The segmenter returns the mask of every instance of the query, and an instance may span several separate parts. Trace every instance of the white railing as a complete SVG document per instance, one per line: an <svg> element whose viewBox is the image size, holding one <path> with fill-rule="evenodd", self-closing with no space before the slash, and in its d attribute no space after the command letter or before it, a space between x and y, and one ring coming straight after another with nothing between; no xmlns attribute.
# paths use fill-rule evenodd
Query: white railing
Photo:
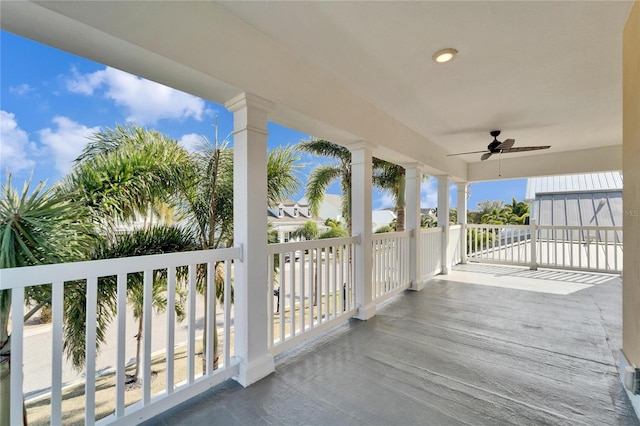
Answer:
<svg viewBox="0 0 640 426"><path fill-rule="evenodd" d="M462 225L451 225L449 228L449 235L447 251L447 259L450 264L449 266L459 264L462 260L462 248L461 239L462 229Z"/></svg>
<svg viewBox="0 0 640 426"><path fill-rule="evenodd" d="M237 374L239 366L233 356L231 305L232 261L241 257L241 248L201 251L6 269L0 269L0 289L12 291L11 322L11 424L22 424L23 367L26 371L31 367L24 362L31 351L45 352L43 347L24 347L24 313L25 289L32 286L50 286L52 314L51 337L51 376L50 415L47 419L52 424L62 424L63 382L63 341L64 311L65 291L79 291L86 300L86 332L84 337L86 354L84 386L84 422L90 425L100 419L99 424L120 423L127 424L140 422L172 407ZM104 286L112 286L117 312L113 322L117 329L115 342L107 341L104 345L116 345L115 372L112 382L114 386L107 403L96 404L96 364L97 314L99 294L104 294ZM125 401L127 362L125 340L132 337L127 327L127 282L133 274L141 274L143 290L143 335L141 379L141 391L137 401ZM176 341L176 315L174 309L167 308L165 321L154 321L152 299L159 283L163 285L168 307L173 307L178 293L186 292L187 308L187 342ZM204 371L196 367L197 352L196 323L196 286L198 280L206 285L208 298L205 302L207 311L206 326L208 333L205 350L206 356ZM152 391L152 362L155 368L163 364L165 369L164 388L158 391ZM152 332L157 329L164 329L164 349L152 356ZM214 370L214 346L212 335L216 322L223 324L218 328L220 357ZM186 355L186 375L180 376L176 367L179 361L174 356L180 348ZM218 307L215 301L216 290L215 273L216 266L223 283L218 282L218 294L224 294L224 302Z"/></svg>
<svg viewBox="0 0 640 426"><path fill-rule="evenodd" d="M355 303L354 273L356 267L353 252L354 246L360 242L358 237L341 238L274 244L269 244L267 248L268 262L268 312L272 312L268 320L268 337L271 353L275 355L295 346L334 325L351 318L357 311Z"/></svg>
<svg viewBox="0 0 640 426"><path fill-rule="evenodd" d="M442 227L431 228L421 229L418 244L420 244L420 275L424 281L433 277L442 271L442 239L443 231Z"/></svg>
<svg viewBox="0 0 640 426"><path fill-rule="evenodd" d="M590 271L611 272L621 272L623 255L622 232L622 227L547 226L538 226L536 250L537 250L537 261L539 266L577 269Z"/></svg>
<svg viewBox="0 0 640 426"><path fill-rule="evenodd" d="M411 230L410 231L398 232L374 234L372 238L373 267L372 280L373 299L379 303L380 302L407 288L411 285L409 269L410 259L410 240L412 236Z"/></svg>
<svg viewBox="0 0 640 426"><path fill-rule="evenodd" d="M531 265L532 269L538 266L554 268L563 268L599 272L621 272L623 254L622 227L572 226L539 226L534 223L530 225L487 225L469 224L467 232L468 260L474 261Z"/></svg>
<svg viewBox="0 0 640 426"><path fill-rule="evenodd" d="M467 224L467 235L468 259L474 261L491 262L511 264L525 264L529 265L532 261L531 257L532 247L530 243L532 227L524 225L499 225L477 224Z"/></svg>

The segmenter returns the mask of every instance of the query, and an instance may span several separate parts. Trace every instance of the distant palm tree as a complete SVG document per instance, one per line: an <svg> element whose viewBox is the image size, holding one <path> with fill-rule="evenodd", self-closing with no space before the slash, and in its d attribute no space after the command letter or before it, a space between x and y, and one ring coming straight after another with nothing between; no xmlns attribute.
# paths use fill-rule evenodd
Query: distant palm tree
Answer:
<svg viewBox="0 0 640 426"><path fill-rule="evenodd" d="M406 171L402 166L375 158L373 160L373 185L383 190L389 191L395 200L396 216L396 225L395 230L399 232L406 230L405 217L405 208L406 204L405 199Z"/></svg>
<svg viewBox="0 0 640 426"><path fill-rule="evenodd" d="M318 226L316 222L312 220L308 220L303 224L296 228L291 234L291 238L302 238L305 240L312 240L318 238L319 232Z"/></svg>
<svg viewBox="0 0 640 426"><path fill-rule="evenodd" d="M512 203L506 205L503 209L503 214L507 219L507 223L512 224L524 224L526 220L529 216L529 205L526 203L521 201L519 202L512 196Z"/></svg>
<svg viewBox="0 0 640 426"><path fill-rule="evenodd" d="M233 197L234 188L233 177L233 151L227 140L219 140L216 133L215 141L211 142L204 138L191 158L190 168L179 186L180 196L180 210L188 223L192 226L203 249L215 249L221 247L229 247L233 245L233 214L234 210ZM299 158L293 147L277 147L269 152L267 160L267 203L272 206L296 192L299 185L297 174L297 162ZM217 262L215 266L215 285L216 299L220 302L224 301L224 286L223 263ZM199 268L198 292L207 297L207 292L204 268ZM217 367L218 351L217 327L212 330L214 353L214 367ZM203 333L203 347L206 347L207 330L205 320L205 329ZM203 357L203 372L206 368L205 357ZM205 318L209 315L205 308Z"/></svg>
<svg viewBox="0 0 640 426"><path fill-rule="evenodd" d="M310 210L313 215L318 215L320 206L329 185L336 180L340 180L342 204L342 216L346 223L346 227L349 235L351 234L351 152L346 148L340 145L321 139L313 139L304 141L298 143L298 149L304 152L319 156L323 156L338 160L334 163L321 165L312 170L307 182L305 191L308 201Z"/></svg>
<svg viewBox="0 0 640 426"><path fill-rule="evenodd" d="M10 174L6 183L0 186L0 268L9 268L74 261L86 259L93 247L94 238L86 209L80 204L69 200L54 187L46 188L42 182L30 193L30 182L26 182L20 192L12 186ZM0 424L9 424L9 397L10 357L11 339L8 328L8 323L11 307L11 290L0 290ZM45 304L50 302L51 286L39 286L26 288L26 300L38 304L25 317L25 321ZM22 315L22 312L14 312L13 315ZM18 364L13 367L22 368Z"/></svg>

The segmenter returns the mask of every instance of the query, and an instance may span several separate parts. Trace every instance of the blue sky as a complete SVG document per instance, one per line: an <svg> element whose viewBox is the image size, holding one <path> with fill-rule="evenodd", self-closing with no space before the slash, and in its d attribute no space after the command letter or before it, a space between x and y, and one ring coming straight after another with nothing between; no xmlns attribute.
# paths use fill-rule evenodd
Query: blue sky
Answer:
<svg viewBox="0 0 640 426"><path fill-rule="evenodd" d="M14 186L19 186L31 176L34 182L45 181L51 185L69 172L75 159L86 143L88 136L104 127L113 127L119 124L133 123L160 131L179 141L187 148L191 148L203 137L214 139L214 121L218 121L220 138L226 137L232 129L232 115L222 106L134 76L3 31L0 35L0 167L3 183L7 171L12 173ZM512 196L523 199L526 179L471 184L469 208L474 209L477 202L485 200L499 200L510 201ZM294 144L311 136L270 122L268 143L269 147ZM425 207L435 207L437 203L437 183L434 178L423 184L421 204ZM304 184L311 169L326 159L303 154L301 160L300 178ZM390 207L394 204L390 195L374 190L374 208ZM328 188L330 193L339 193L340 189L337 183ZM451 188L451 205L456 205L455 189ZM301 187L294 199L301 198L305 189Z"/></svg>

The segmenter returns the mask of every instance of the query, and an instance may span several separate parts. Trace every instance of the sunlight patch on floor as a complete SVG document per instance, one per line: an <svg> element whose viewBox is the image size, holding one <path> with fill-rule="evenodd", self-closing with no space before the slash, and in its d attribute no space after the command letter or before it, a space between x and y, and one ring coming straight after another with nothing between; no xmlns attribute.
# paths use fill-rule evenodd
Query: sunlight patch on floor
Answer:
<svg viewBox="0 0 640 426"><path fill-rule="evenodd" d="M583 290L592 286L601 284L620 277L616 275L574 271L565 271L541 269L533 271L526 267L469 263L454 266L448 275L440 275L436 278L440 280L513 289L536 292L563 295L568 295Z"/></svg>

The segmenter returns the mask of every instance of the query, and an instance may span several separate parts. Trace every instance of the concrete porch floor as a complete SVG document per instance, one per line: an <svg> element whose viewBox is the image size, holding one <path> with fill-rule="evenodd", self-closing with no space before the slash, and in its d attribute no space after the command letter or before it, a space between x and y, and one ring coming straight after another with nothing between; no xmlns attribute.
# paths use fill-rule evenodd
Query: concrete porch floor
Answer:
<svg viewBox="0 0 640 426"><path fill-rule="evenodd" d="M246 389L234 382L228 382L152 420L146 424L185 425L215 424L226 425L418 425L582 424L593 425L640 425L619 381L616 366L618 349L621 343L621 279L612 276L577 272L540 271L533 273L525 268L471 264L457 266L449 275L436 277L420 292L405 292L379 309L376 317L366 322L353 320L330 333L278 358L274 374Z"/></svg>

